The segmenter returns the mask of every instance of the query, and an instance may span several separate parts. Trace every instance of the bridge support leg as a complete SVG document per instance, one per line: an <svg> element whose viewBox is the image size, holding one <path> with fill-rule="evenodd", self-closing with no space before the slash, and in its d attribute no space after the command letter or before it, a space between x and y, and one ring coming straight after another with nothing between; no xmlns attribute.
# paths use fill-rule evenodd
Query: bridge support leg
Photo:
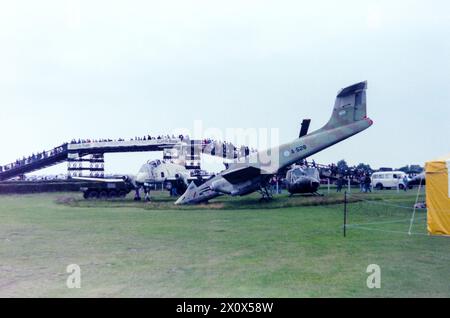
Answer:
<svg viewBox="0 0 450 318"><path fill-rule="evenodd" d="M67 159L68 163L68 169L67 169L69 177L87 177L104 178L104 154L93 154L89 156L83 156L79 154L75 153L73 154L69 154Z"/></svg>
<svg viewBox="0 0 450 318"><path fill-rule="evenodd" d="M89 160L90 164L89 171L91 177L102 178L104 177L104 156L103 152L98 154L93 154L91 155Z"/></svg>

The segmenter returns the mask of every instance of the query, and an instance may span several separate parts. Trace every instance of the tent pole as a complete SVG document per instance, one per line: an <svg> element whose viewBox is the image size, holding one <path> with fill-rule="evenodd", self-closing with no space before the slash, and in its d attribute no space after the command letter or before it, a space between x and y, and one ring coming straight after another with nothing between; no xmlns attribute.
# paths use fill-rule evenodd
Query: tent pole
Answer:
<svg viewBox="0 0 450 318"><path fill-rule="evenodd" d="M410 221L410 225L408 233L410 235L412 235L412 229L415 216L416 208L418 202L419 196L421 190L422 182L423 179L421 179L419 183L418 191L416 197L415 205L414 206L412 216Z"/></svg>

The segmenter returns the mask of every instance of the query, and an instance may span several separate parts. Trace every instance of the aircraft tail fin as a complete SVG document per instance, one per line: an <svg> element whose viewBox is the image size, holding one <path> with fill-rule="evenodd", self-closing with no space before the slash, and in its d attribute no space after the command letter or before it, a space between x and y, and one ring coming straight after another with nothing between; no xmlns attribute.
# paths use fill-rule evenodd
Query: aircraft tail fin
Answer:
<svg viewBox="0 0 450 318"><path fill-rule="evenodd" d="M367 118L366 105L366 96L367 82L365 81L347 87L339 91L335 101L332 115L328 123L324 127L324 129L331 129L346 125Z"/></svg>

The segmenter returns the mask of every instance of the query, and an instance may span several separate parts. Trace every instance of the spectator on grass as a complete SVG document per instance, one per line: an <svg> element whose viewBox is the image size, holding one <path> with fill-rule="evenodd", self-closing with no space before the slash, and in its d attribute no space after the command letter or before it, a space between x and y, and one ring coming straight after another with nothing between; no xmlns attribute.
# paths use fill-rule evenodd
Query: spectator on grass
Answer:
<svg viewBox="0 0 450 318"><path fill-rule="evenodd" d="M404 191L406 192L408 187L408 178L406 174L403 178L404 187Z"/></svg>
<svg viewBox="0 0 450 318"><path fill-rule="evenodd" d="M361 175L359 179L360 185L360 192L365 192L365 176L363 175Z"/></svg>
<svg viewBox="0 0 450 318"><path fill-rule="evenodd" d="M365 190L364 191L365 193L372 192L371 189L371 179L369 175L370 174L366 174L364 181L364 186Z"/></svg>
<svg viewBox="0 0 450 318"><path fill-rule="evenodd" d="M343 185L344 181L343 177L341 176L340 175L336 183L337 187L337 192L341 192L342 190Z"/></svg>

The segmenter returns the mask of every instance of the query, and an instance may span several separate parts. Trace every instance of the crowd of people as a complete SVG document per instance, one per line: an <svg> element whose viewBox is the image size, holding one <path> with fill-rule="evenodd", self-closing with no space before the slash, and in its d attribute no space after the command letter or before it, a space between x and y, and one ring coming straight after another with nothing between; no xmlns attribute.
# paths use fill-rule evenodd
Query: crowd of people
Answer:
<svg viewBox="0 0 450 318"><path fill-rule="evenodd" d="M0 166L0 172L2 172L6 171L26 165L36 162L43 159L53 157L67 150L67 143L63 144L63 145L56 147L51 150L47 151L43 151L35 154L35 153L27 157L22 157L24 158L18 159L14 162L3 166Z"/></svg>
<svg viewBox="0 0 450 318"><path fill-rule="evenodd" d="M127 140L122 138L114 139L72 139L70 143L71 144L95 143L106 142L113 142L134 141L141 141L160 140L164 140L171 141L178 140L182 141L185 140L189 140L189 136L180 135L176 136L172 134L173 135L163 135L153 136L149 135L141 136L136 136Z"/></svg>
<svg viewBox="0 0 450 318"><path fill-rule="evenodd" d="M364 169L360 169L355 166L350 167L343 169L339 169L335 163L325 166L329 173L329 176L333 178L338 178L341 176L347 180L349 179L353 182L358 182L367 175L371 176L370 175L373 171L369 171Z"/></svg>
<svg viewBox="0 0 450 318"><path fill-rule="evenodd" d="M320 174L321 178L335 180L337 192L342 192L343 187L347 186L350 181L351 186L352 185L358 184L360 188L360 192L368 193L372 191L371 184L371 175L372 171L368 171L364 169L359 168L355 166L343 168L340 168L334 163L326 165L317 164L314 160L308 161L305 159L298 163L303 167L313 167L319 169Z"/></svg>
<svg viewBox="0 0 450 318"><path fill-rule="evenodd" d="M230 142L225 142L217 141L210 139L203 139L202 142L202 153L210 154L210 155L223 157L229 159L234 159L243 157L247 156L251 153L255 152L256 150L243 145L239 147L237 147Z"/></svg>
<svg viewBox="0 0 450 318"><path fill-rule="evenodd" d="M310 162L306 159L304 159L299 162L299 165L305 168L309 167L318 168L321 166L317 164L316 163L314 159L313 158ZM322 167L324 167L323 165Z"/></svg>
<svg viewBox="0 0 450 318"><path fill-rule="evenodd" d="M365 193L373 192L372 191L371 179L370 174L366 173L359 176L359 178L355 180L359 183L360 191L360 192ZM337 178L336 182L336 186L337 192L341 192L343 187L347 185L349 181L352 182L350 178L343 178L345 177L341 175Z"/></svg>

